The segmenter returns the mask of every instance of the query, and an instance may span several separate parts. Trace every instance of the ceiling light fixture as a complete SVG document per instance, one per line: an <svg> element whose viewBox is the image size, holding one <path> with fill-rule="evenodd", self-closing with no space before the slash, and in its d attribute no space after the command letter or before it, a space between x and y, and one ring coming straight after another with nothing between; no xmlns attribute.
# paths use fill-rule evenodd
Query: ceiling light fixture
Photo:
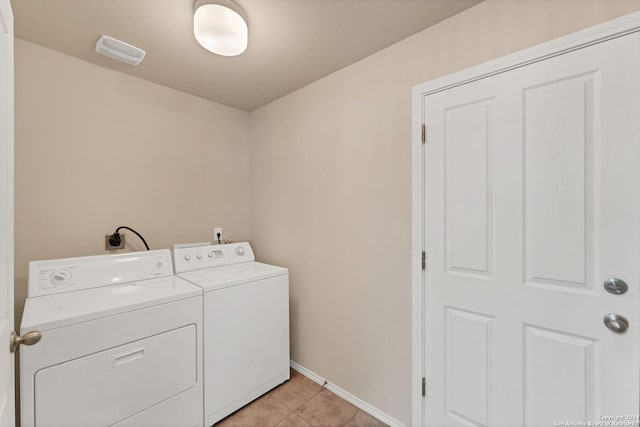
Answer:
<svg viewBox="0 0 640 427"><path fill-rule="evenodd" d="M246 16L243 10L233 0L197 0L194 4L194 35L199 44L212 53L224 56L237 56L244 52L248 45L248 29Z"/></svg>

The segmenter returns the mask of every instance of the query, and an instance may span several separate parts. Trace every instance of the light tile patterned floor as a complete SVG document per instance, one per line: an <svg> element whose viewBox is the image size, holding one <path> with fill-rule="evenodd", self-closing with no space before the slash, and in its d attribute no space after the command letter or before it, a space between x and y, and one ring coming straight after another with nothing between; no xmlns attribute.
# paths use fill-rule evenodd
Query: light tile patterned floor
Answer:
<svg viewBox="0 0 640 427"><path fill-rule="evenodd" d="M385 427L385 424L354 406L296 371L291 369L291 379L243 408L217 423L214 427L258 427L267 426L290 427Z"/></svg>

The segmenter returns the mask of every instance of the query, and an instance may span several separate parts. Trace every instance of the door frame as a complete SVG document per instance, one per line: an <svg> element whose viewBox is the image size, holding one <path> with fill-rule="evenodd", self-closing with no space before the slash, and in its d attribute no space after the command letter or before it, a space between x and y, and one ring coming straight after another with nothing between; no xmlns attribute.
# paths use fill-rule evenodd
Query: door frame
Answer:
<svg viewBox="0 0 640 427"><path fill-rule="evenodd" d="M422 268L422 253L424 246L424 196L424 147L422 140L423 115L425 99L428 95L504 72L618 37L640 31L640 11L630 14L523 50L413 87L412 92L412 271L412 376L411 384L412 406L412 426L424 426L424 400L422 396L422 379L424 375L424 351L425 345L423 323L425 308L423 304L424 289L426 285L424 272ZM429 393L427 377L427 395ZM426 133L428 145L428 129Z"/></svg>
<svg viewBox="0 0 640 427"><path fill-rule="evenodd" d="M13 427L16 423L15 372L15 355L9 352L9 335L14 329L14 209L14 187L14 86L14 20L10 0L0 0L0 15L5 18L0 20L0 26L5 28L9 37L7 49L8 63L0 64L0 66L9 66L6 77L8 81L7 94L9 98L0 100L0 102L7 102L7 125L6 134L0 138L8 138L3 143L2 149L7 158L6 163L7 169L0 172L5 175L7 182L7 190L6 199L0 202L1 209L6 210L2 219L3 223L0 227L6 227L6 240L0 243L6 246L6 259L1 260L7 263L6 270L6 277L0 278L6 288L1 290L0 295L7 295L7 301L0 302L7 305L7 319L0 319L5 325L0 324L0 337L7 340L2 344L2 351L9 353L9 382L8 399L4 402L0 402L0 424ZM0 369L3 376L6 366L4 360Z"/></svg>

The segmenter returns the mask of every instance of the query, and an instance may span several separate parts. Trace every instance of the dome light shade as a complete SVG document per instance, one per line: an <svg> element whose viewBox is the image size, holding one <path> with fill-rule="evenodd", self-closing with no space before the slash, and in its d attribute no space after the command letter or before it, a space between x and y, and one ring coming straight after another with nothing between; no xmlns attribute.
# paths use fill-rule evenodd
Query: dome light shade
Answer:
<svg viewBox="0 0 640 427"><path fill-rule="evenodd" d="M244 13L240 7L230 0L197 0L194 5L194 35L199 44L210 52L224 56L236 56L242 54L248 47L248 27Z"/></svg>

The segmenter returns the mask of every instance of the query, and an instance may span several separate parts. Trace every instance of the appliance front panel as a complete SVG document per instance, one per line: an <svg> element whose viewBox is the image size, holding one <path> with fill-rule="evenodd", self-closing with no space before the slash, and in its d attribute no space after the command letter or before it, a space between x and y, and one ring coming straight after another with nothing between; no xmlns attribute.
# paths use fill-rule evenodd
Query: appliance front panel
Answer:
<svg viewBox="0 0 640 427"><path fill-rule="evenodd" d="M36 373L57 366L95 354L108 352L120 346L134 351L136 342L184 328L195 327L196 341L189 340L188 344L181 344L172 340L171 346L177 350L197 354L196 361L197 383L181 394L191 396L187 399L178 399L183 403L179 410L198 415L202 424L202 410L203 370L201 354L202 348L202 293L198 296L83 322L59 328L43 331L41 341L35 345L21 348L19 353L20 361L20 380L21 418L23 426L35 426L36 405L40 404L43 397L36 401L36 394L42 396L41 392L36 392ZM170 424L178 410L172 408L179 403L173 398L156 404L144 412L140 412L133 418L120 421L123 426L139 426L156 425L156 423L144 423L148 420L156 420L164 414L168 424L157 425L187 426L191 427L193 423L187 422L194 417L184 418L185 424ZM164 374L167 370L173 375L173 366L167 364L163 361L158 369L159 374ZM106 402L105 406L110 410L116 406L116 402ZM55 394L49 400L61 401L55 387ZM100 385L84 390L92 393ZM193 366L192 356L188 356L189 364ZM85 370L74 376L85 376ZM137 355L124 355L125 360ZM70 425L65 418L64 426ZM138 358L131 363L142 361ZM150 387L156 387L152 381Z"/></svg>
<svg viewBox="0 0 640 427"><path fill-rule="evenodd" d="M195 325L189 325L138 341L73 360L38 371L35 375L35 426L69 426L112 425L195 386L197 379L197 329Z"/></svg>
<svg viewBox="0 0 640 427"><path fill-rule="evenodd" d="M268 390L262 386L270 383L270 388L288 379L289 373L289 310L288 275L284 275L205 293L204 298L204 307L205 337L204 341L205 373L205 415L208 426L215 423Z"/></svg>

